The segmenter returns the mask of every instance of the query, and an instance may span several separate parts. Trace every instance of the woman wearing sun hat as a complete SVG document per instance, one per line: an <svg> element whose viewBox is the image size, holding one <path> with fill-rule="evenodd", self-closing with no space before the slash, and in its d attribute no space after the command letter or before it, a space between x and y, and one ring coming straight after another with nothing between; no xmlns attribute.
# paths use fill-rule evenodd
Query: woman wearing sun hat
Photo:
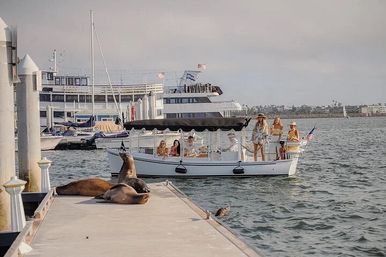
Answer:
<svg viewBox="0 0 386 257"><path fill-rule="evenodd" d="M257 154L258 150L260 150L262 159L262 161L265 161L265 149L264 149L268 134L269 134L269 130L268 125L266 119L267 118L263 113L259 113L256 118L257 121L253 130L252 137L252 141L254 145L254 150L253 154L254 158L254 161L257 161Z"/></svg>
<svg viewBox="0 0 386 257"><path fill-rule="evenodd" d="M292 121L290 124L290 130L288 132L287 141L292 142L299 142L300 140L299 133L297 129L297 126L295 121ZM290 151L297 151L299 150L299 146L298 145L292 146L289 145L287 150Z"/></svg>

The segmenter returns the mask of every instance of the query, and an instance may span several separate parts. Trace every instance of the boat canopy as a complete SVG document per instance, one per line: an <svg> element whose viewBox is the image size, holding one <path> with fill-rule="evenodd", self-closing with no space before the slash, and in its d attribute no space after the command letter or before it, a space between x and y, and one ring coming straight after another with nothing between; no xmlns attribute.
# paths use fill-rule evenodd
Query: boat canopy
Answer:
<svg viewBox="0 0 386 257"><path fill-rule="evenodd" d="M199 131L203 131L207 129L208 131L225 130L225 131L230 130L240 131L243 128L248 126L250 118L224 118L205 118L183 119L162 119L140 120L128 122L124 124L125 129L129 130L133 129L160 130L164 130L168 129L174 131L182 130L187 132L192 130Z"/></svg>

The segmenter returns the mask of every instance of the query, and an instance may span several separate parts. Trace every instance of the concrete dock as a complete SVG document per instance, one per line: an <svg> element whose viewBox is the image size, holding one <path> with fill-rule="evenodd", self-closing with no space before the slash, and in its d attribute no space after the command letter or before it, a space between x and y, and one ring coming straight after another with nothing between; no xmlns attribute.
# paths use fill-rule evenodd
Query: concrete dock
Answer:
<svg viewBox="0 0 386 257"><path fill-rule="evenodd" d="M71 196L55 196L46 215L37 228L37 231L31 243L32 251L24 256L90 256L94 257L101 256L152 256L156 257L165 256L169 257L178 256L219 256L223 257L248 256L260 256L257 252L229 230L213 219L206 219L206 213L202 210L171 184L161 183L154 183L149 185L151 190L151 197L148 203L143 205L127 205L104 203L91 197Z"/></svg>

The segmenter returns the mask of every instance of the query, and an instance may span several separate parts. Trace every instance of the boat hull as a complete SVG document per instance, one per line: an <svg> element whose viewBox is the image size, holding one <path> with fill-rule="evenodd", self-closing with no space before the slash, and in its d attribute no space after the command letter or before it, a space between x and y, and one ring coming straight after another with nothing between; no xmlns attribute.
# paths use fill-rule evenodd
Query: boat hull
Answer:
<svg viewBox="0 0 386 257"><path fill-rule="evenodd" d="M41 136L41 150L43 151L50 150L54 150L56 146L60 143L63 138L62 136ZM15 151L18 151L18 140L19 139L15 138Z"/></svg>
<svg viewBox="0 0 386 257"><path fill-rule="evenodd" d="M164 159L147 154L139 153L132 153L135 162L137 174L140 177L201 177L218 176L241 177L272 175L285 175L290 176L295 174L297 165L298 157L288 160L269 161L261 162L217 161L209 160L206 158L183 158L182 163L180 158L172 157ZM109 162L112 174L118 174L122 165L122 161L117 150L107 150Z"/></svg>

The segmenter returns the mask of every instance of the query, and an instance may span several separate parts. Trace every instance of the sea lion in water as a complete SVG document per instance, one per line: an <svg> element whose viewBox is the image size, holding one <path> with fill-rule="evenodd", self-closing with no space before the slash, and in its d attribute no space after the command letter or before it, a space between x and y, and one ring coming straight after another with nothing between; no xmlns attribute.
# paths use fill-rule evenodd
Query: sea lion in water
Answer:
<svg viewBox="0 0 386 257"><path fill-rule="evenodd" d="M223 217L229 215L230 210L230 206L228 203L226 207L221 207L223 208L218 209L215 215L215 216L219 217Z"/></svg>
<svg viewBox="0 0 386 257"><path fill-rule="evenodd" d="M122 152L118 154L120 155L120 156L123 161L123 163L120 170L118 179L118 183L124 183L125 179L130 178L135 178L137 177L136 170L133 157L130 155L124 152Z"/></svg>
<svg viewBox="0 0 386 257"><path fill-rule="evenodd" d="M97 178L90 178L72 182L66 185L56 187L56 191L58 195L71 195L92 196L97 196L103 194L109 189L112 187L112 184L104 180Z"/></svg>
<svg viewBox="0 0 386 257"><path fill-rule="evenodd" d="M125 184L121 183L113 186L103 195L103 199L110 202L122 204L145 204L148 200L150 196L150 195L146 193L138 194L135 190L134 188Z"/></svg>

